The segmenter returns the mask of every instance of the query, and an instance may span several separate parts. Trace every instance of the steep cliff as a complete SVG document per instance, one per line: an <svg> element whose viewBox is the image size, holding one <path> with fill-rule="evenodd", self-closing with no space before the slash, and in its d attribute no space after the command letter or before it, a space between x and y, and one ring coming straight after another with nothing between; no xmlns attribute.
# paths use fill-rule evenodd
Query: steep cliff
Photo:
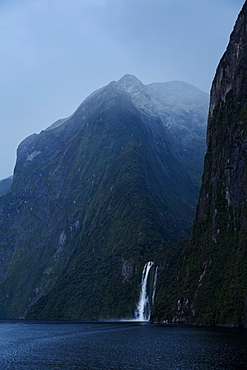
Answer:
<svg viewBox="0 0 247 370"><path fill-rule="evenodd" d="M230 42L219 64L212 84L207 135L207 151L205 159L203 178L195 220L190 240L181 257L176 284L170 290L169 297L176 302L171 309L166 304L158 308L159 313L166 311L166 318L175 321L187 321L212 324L229 324L240 325L247 324L247 161L247 14L247 3L245 3L230 37Z"/></svg>
<svg viewBox="0 0 247 370"><path fill-rule="evenodd" d="M192 225L198 194L203 162L208 95L190 85L179 82L144 86L135 76L126 75L119 82L114 82L90 95L68 119L60 120L38 135L32 135L22 142L18 149L13 184L8 194L0 199L0 240L1 262L0 267L1 317L72 318L91 318L132 317L138 295L142 269L147 260L159 261L162 273L162 264L173 263L169 255L177 256L181 246L172 254L171 245L188 237Z"/></svg>

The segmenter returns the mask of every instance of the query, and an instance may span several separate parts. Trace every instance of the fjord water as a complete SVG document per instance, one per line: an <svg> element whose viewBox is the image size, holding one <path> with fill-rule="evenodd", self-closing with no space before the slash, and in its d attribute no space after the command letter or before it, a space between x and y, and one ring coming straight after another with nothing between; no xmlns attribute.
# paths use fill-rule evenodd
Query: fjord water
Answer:
<svg viewBox="0 0 247 370"><path fill-rule="evenodd" d="M145 323L117 322L90 323L48 322L39 322L18 321L14 322L0 322L0 369L36 370L87 369L179 369L242 369L247 368L247 331L242 329L170 326Z"/></svg>

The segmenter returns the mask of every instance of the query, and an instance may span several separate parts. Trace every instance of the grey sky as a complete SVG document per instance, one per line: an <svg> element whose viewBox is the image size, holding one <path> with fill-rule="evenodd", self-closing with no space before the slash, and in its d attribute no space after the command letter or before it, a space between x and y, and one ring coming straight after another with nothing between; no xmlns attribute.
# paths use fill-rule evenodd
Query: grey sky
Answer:
<svg viewBox="0 0 247 370"><path fill-rule="evenodd" d="M58 119L69 116L86 97L96 89L122 77L126 73L134 74L144 83L178 80L188 82L201 89L208 92L218 63L226 47L237 16L245 0L85 0L0 0L0 126L1 130L0 143L0 179L8 176L12 173L18 144L26 137L35 132L39 132Z"/></svg>

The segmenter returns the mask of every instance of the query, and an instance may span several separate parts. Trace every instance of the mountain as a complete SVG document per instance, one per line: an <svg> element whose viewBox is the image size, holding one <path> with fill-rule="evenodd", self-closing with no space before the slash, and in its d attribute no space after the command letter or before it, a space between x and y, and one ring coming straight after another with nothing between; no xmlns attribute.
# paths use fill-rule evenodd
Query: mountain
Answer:
<svg viewBox="0 0 247 370"><path fill-rule="evenodd" d="M117 82L113 82L90 95L69 118L58 121L39 134L32 135L19 144L12 186L8 193L0 199L0 265L1 317L60 318L75 318L88 319L132 316L137 302L142 271L146 262L155 261L154 266L159 266L157 291L170 281L170 271L167 266L173 267L182 247L181 241L188 238L192 226L200 185L205 147L206 120L208 104L207 94L184 82L155 83L146 86L134 76L126 75Z"/></svg>
<svg viewBox="0 0 247 370"><path fill-rule="evenodd" d="M167 301L159 305L156 312L158 320L182 321L211 324L247 325L247 209L246 205L247 197L247 168L246 164L247 152L247 41L247 3L245 2L236 23L227 48L218 66L212 85L211 92L207 137L207 151L205 159L204 171L197 210L190 241L182 254L177 272L177 282L167 290Z"/></svg>
<svg viewBox="0 0 247 370"><path fill-rule="evenodd" d="M0 181L0 197L6 194L9 189L10 189L12 183L13 177L14 176L11 176L5 179L1 180Z"/></svg>

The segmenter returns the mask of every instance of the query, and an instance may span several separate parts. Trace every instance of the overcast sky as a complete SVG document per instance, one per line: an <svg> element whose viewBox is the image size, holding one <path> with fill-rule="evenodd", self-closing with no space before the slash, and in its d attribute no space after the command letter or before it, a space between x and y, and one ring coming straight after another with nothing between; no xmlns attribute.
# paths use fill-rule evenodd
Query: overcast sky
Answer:
<svg viewBox="0 0 247 370"><path fill-rule="evenodd" d="M16 148L23 139L34 132L38 133L58 119L69 116L90 93L114 80L118 80L126 73L134 74L145 84L153 82L165 82L173 80L181 80L190 83L204 91L209 92L216 67L225 49L238 14L244 4L244 0L25 0L0 0L0 127L1 131L0 142L0 179L12 174L16 156Z"/></svg>

